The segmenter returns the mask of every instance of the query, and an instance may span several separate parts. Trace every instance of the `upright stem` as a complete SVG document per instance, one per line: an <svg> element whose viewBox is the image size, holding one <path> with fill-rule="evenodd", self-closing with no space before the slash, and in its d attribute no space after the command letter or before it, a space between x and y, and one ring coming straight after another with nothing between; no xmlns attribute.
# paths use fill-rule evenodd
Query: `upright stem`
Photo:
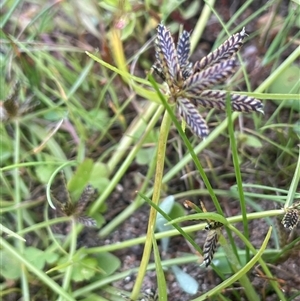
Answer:
<svg viewBox="0 0 300 301"><path fill-rule="evenodd" d="M164 168L164 164L166 147L167 139L171 122L171 119L167 111L165 111L163 119L160 130L159 141L158 140L157 160L154 187L152 199L153 203L157 205L159 204L160 195ZM136 300L140 291L149 261L150 256L152 247L152 229L155 229L155 225L157 212L152 206L150 212L148 226L144 251L140 267L138 273L136 281L132 292L131 299Z"/></svg>
<svg viewBox="0 0 300 301"><path fill-rule="evenodd" d="M21 201L20 188L20 180L19 169L17 166L19 164L20 152L20 126L19 121L17 118L15 121L15 138L14 143L15 141L14 150L14 163L16 167L13 172L14 180L14 200L17 211L16 217L17 219L17 232L23 230L23 214L22 209L20 205ZM27 273L25 265L21 264L21 284L23 297L24 301L30 300L29 288L28 284ZM24 241L18 239L16 248L23 254L24 248Z"/></svg>

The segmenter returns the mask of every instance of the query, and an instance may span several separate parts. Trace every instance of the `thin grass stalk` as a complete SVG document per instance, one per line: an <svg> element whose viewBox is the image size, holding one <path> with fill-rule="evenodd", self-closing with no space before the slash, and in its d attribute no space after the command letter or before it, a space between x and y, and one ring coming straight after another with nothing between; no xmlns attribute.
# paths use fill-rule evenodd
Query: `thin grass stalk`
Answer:
<svg viewBox="0 0 300 301"><path fill-rule="evenodd" d="M154 187L152 199L153 203L157 205L159 204L162 182L164 167L165 155L167 140L171 123L171 119L169 113L165 111L160 130L158 145L157 154L156 172L155 174ZM144 247L144 251L138 274L136 280L131 296L134 301L138 297L147 268L151 252L152 246L152 230L155 226L157 211L151 206L149 217L148 228L146 238L146 242Z"/></svg>
<svg viewBox="0 0 300 301"><path fill-rule="evenodd" d="M283 71L287 68L295 61L299 58L300 54L300 47L297 47L286 59L281 65L276 68L264 82L260 84L260 86L253 92L262 92L266 90Z"/></svg>
<svg viewBox="0 0 300 301"><path fill-rule="evenodd" d="M97 247L93 247L86 250L87 254L90 254L106 252L112 252L114 251L132 247L132 246L140 244L144 244L146 240L146 236L142 236L144 237L139 237L122 242L118 242L114 244ZM248 220L251 220L281 215L285 214L283 209L279 209L277 210L271 210L263 212L248 213ZM180 228L186 233L197 232L195 231L203 230L207 226L207 222L206 222ZM156 239L161 239L166 237L170 237L179 235L178 230L174 229L175 230L170 230L154 234ZM227 218L228 223L232 224L237 223L242 221L242 215Z"/></svg>
<svg viewBox="0 0 300 301"><path fill-rule="evenodd" d="M257 252L248 239L236 228L231 225L230 224L230 229L240 238L251 251L253 254L257 254ZM286 299L283 293L278 286L278 284L276 281L272 280L270 280L270 282L273 288L276 292L279 298L279 300L284 301L286 301ZM270 271L267 265L263 259L262 256L258 261L266 275L268 277L271 279L274 279L274 277ZM271 232L272 228L271 226L269 229L269 232Z"/></svg>
<svg viewBox="0 0 300 301"><path fill-rule="evenodd" d="M225 216L212 187L199 160L194 150L186 136L183 132L183 131L172 110L168 104L164 97L158 88L157 84L156 83L150 75L149 79L160 98L167 111L168 111L178 131L186 146L189 151L189 154L192 158L199 172L213 202L216 208L218 213L223 216ZM234 242L232 235L228 230L226 227L226 229L230 243L235 254L237 257L237 248ZM209 138L211 135L209 135L208 140Z"/></svg>
<svg viewBox="0 0 300 301"><path fill-rule="evenodd" d="M13 170L14 186L14 203L16 208L17 230L18 231L22 230L24 226L23 223L23 210L20 206L21 202L21 198L20 189L21 191L20 183L20 179L19 168L17 167ZM17 118L14 123L14 127L15 131L14 132L15 136L14 143L14 165L18 165L20 158L20 126L19 121ZM21 282L22 294L25 301L30 301L30 296L29 287L26 268L25 266L21 265ZM24 252L24 241L20 240L16 240L16 245L17 249L22 253Z"/></svg>
<svg viewBox="0 0 300 301"><path fill-rule="evenodd" d="M243 224L244 234L247 239L249 239L249 232L247 216L247 212L245 198L243 188L242 176L241 175L239 160L236 141L235 138L233 126L233 122L231 118L232 113L229 94L227 95L226 106L226 110L228 121L228 127L232 157L237 185L238 190L239 194L239 200L242 214L243 218ZM246 246L246 255L247 263L250 259L250 253L248 248Z"/></svg>
<svg viewBox="0 0 300 301"><path fill-rule="evenodd" d="M18 0L14 1L9 11L2 15L3 17L2 21L0 25L0 29L2 32L2 29L10 19L14 11L15 11L19 4L23 2L23 0ZM1 8L2 10L2 7Z"/></svg>
<svg viewBox="0 0 300 301"><path fill-rule="evenodd" d="M298 145L298 151L299 149L298 158L297 164L289 191L286 199L285 206L285 207L289 207L293 204L297 188L299 188L300 174L300 145Z"/></svg>
<svg viewBox="0 0 300 301"><path fill-rule="evenodd" d="M158 291L159 301L167 301L167 287L161 260L159 252L159 248L158 248L156 240L154 236L154 228L152 228L152 234L153 250L154 254L156 275L157 279Z"/></svg>
<svg viewBox="0 0 300 301"><path fill-rule="evenodd" d="M73 270L74 265L73 264L73 258L75 254L76 250L77 242L77 238L76 223L74 218L72 218L71 221L71 242L68 257L69 265L66 269L64 276L62 288L67 292L70 286ZM65 300L60 296L58 300L61 301Z"/></svg>
<svg viewBox="0 0 300 301"><path fill-rule="evenodd" d="M183 131L173 112L171 107L168 104L166 100L160 91L156 83L153 78L150 75L149 79L160 98L163 104L170 115L172 120L174 123L189 152L189 153L195 164L202 178L204 183L210 194L216 208L219 214L224 215L211 185L198 158L195 153L193 148L190 143Z"/></svg>
<svg viewBox="0 0 300 301"><path fill-rule="evenodd" d="M193 53L202 35L212 11L211 8L212 7L214 6L215 0L207 0L206 3L203 8L200 16L198 20L191 36L191 53Z"/></svg>

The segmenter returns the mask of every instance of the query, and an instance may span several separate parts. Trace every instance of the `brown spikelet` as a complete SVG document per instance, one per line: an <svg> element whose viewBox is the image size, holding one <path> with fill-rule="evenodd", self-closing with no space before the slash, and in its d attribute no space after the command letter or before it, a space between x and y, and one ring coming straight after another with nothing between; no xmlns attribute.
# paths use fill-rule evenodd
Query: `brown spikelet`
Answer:
<svg viewBox="0 0 300 301"><path fill-rule="evenodd" d="M183 90L191 97L199 95L204 89L208 89L214 86L223 82L230 76L234 73L236 65L236 59L231 59L226 61L219 63L204 70L196 73L188 78L185 82L183 86Z"/></svg>
<svg viewBox="0 0 300 301"><path fill-rule="evenodd" d="M208 128L206 123L196 108L189 100L181 98L182 99L178 99L177 103L178 111L180 115L185 121L195 135L201 138L203 138L207 137L208 133Z"/></svg>
<svg viewBox="0 0 300 301"><path fill-rule="evenodd" d="M225 91L213 90L204 90L200 95L193 99L202 106L206 108L216 108L225 112L226 108L226 102L227 94ZM260 100L248 96L236 94L230 94L232 110L240 112L253 112L255 111L263 113L263 105Z"/></svg>
<svg viewBox="0 0 300 301"><path fill-rule="evenodd" d="M206 267L208 267L210 264L212 260L216 250L217 244L219 239L219 235L216 230L209 230L204 244L203 251L203 262Z"/></svg>
<svg viewBox="0 0 300 301"><path fill-rule="evenodd" d="M95 191L95 190L91 185L87 185L83 191L77 203L77 208L76 212L77 214L81 214L85 209L90 201L92 196L94 195Z"/></svg>
<svg viewBox="0 0 300 301"><path fill-rule="evenodd" d="M282 223L284 227L289 229L290 230L294 229L297 225L298 224L300 215L300 211L297 209L287 209L285 214L282 220Z"/></svg>
<svg viewBox="0 0 300 301"><path fill-rule="evenodd" d="M67 189L67 186L65 176L63 172L61 172L60 181L62 183L59 187L57 198L54 194L52 196L59 210L63 215L76 218L75 220L88 227L92 227L96 226L96 221L93 219L84 215L83 213L85 210L92 197L95 193L95 191L91 185L86 186L77 203L72 202L70 195Z"/></svg>
<svg viewBox="0 0 300 301"><path fill-rule="evenodd" d="M177 52L170 32L166 27L159 23L157 30L157 37L156 42L158 46L159 52L158 50L159 60L162 65L162 69L165 76L167 82L169 86L173 86L173 81L178 79L178 74L179 76L180 69L177 56Z"/></svg>
<svg viewBox="0 0 300 301"><path fill-rule="evenodd" d="M241 112L252 112L256 111L259 112L264 113L263 109L263 105L261 101L255 98L244 95L235 94L231 94L231 98L232 102L233 110Z"/></svg>
<svg viewBox="0 0 300 301"><path fill-rule="evenodd" d="M75 216L76 221L77 221L83 225L87 227L95 227L97 226L97 222L92 218L87 216L81 215L79 216Z"/></svg>
<svg viewBox="0 0 300 301"><path fill-rule="evenodd" d="M246 36L245 28L243 28L241 32L233 35L230 37L221 45L215 50L211 53L206 56L199 61L195 63L194 68L194 72L199 72L197 71L202 70L207 67L229 59L235 55L239 50L241 47L243 43L243 41Z"/></svg>
<svg viewBox="0 0 300 301"><path fill-rule="evenodd" d="M190 35L187 31L183 31L179 39L177 46L177 50L178 60L180 67L183 67L189 63L188 61L190 49Z"/></svg>

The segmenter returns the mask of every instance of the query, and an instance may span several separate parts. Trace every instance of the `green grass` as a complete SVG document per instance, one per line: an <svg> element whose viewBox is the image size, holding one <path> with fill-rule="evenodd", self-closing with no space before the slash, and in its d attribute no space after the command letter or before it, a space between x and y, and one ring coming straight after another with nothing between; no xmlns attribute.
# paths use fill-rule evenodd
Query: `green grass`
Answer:
<svg viewBox="0 0 300 301"><path fill-rule="evenodd" d="M113 285L133 273L137 276L130 297L135 300L140 293L146 271L156 270L159 283L160 300L166 300L168 283L163 282L164 272L171 272L171 266L196 263L199 257L192 253L171 259L160 253L156 241L182 234L187 240L195 238L194 233L204 230L207 219L220 218L224 224L224 234L227 238L214 256L222 263L211 265L222 282L210 290L191 296L190 300L203 300L212 295L218 300L241 300L246 292L247 300L263 300L252 282L251 270L258 264L269 280L278 277L267 265L280 257L289 256L297 241L283 247L280 243L282 232L275 227L266 228L264 240L253 245L249 221L266 221L270 226L274 224L274 217L281 217L284 212L283 207L289 207L300 198L298 189L300 180L299 125L299 87L299 79L287 89L277 90L276 80L283 81L300 54L296 41L300 34L292 35L300 9L296 3L290 5L285 19L271 21L267 32L260 29L252 31L244 48L255 40L261 42L266 51L260 54L260 63L266 73L258 85L253 85L253 76L248 73L244 63L249 57L240 56L241 67L225 88L264 100L266 115L232 113L229 108L223 113L213 110L202 113L212 130L207 139L201 141L183 129L167 99L162 86L146 75L154 61L153 41L149 44L149 39L154 37L159 15L175 36L180 29L179 23L171 12L177 10L193 19L192 48L195 52L213 14L220 25L220 33L215 43L215 48L231 34L256 23L261 14L270 9L278 15L278 1L270 1L248 17L240 18L254 1L246 1L226 23L213 1L200 2L201 10L196 2L163 1L163 5L157 6L156 1L148 0L141 8L125 1L123 6L110 1L58 2L51 4L46 1L4 1L0 21L1 57L0 99L5 101L16 81L20 83L15 100L22 104L30 99L31 108L20 116L0 123L1 147L1 188L0 289L3 300L21 297L25 300L120 300L120 290ZM97 221L99 229L93 232L96 241L107 239L116 229L122 231L122 224L137 213L141 206L149 206L148 232L139 237L102 245L78 247L84 228L70 217L54 216L51 193L61 170L64 171L73 201L77 200L84 187L89 183L98 189L99 196L90 206L87 214ZM196 203L201 199L211 210L207 213L190 213L180 217L164 216L180 229L154 233L158 205L163 197L173 194L177 203L188 198ZM106 223L105 218L113 200L113 193L129 179L133 191L139 190L130 204ZM120 271L121 262L113 253L121 250L129 253L130 248L139 244L144 245L144 255L132 270ZM270 280L270 288L278 300L290 300L282 292L275 280ZM63 238L52 229L60 226L67 221L72 230ZM226 216L232 200L238 202L240 213L234 216ZM266 210L261 204L261 200L279 205L278 209ZM138 162L142 162L134 180L130 171ZM122 32L113 25L124 21L126 25ZM182 222L197 220L197 224L182 227ZM272 36L277 21L282 29ZM244 289L228 293L237 285ZM201 254L201 247L194 242L196 250ZM175 186L185 187L179 193ZM269 99L281 101L276 104Z"/></svg>

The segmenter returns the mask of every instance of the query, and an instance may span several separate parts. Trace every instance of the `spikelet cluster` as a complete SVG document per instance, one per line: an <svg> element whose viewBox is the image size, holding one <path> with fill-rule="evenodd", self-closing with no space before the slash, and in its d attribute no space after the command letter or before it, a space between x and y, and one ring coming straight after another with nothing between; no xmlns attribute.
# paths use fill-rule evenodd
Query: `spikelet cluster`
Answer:
<svg viewBox="0 0 300 301"><path fill-rule="evenodd" d="M203 250L203 264L207 267L208 267L213 259L214 255L215 254L221 231L220 229L223 225L222 223L216 222L211 222L205 228L208 232L204 245Z"/></svg>
<svg viewBox="0 0 300 301"><path fill-rule="evenodd" d="M153 68L156 72L169 87L170 101L176 102L178 112L181 117L187 124L195 135L201 138L205 138L208 134L208 128L205 121L198 111L196 105L211 109L216 108L222 110L226 110L226 104L227 92L218 90L210 90L213 86L223 83L236 71L237 65L236 55L241 47L246 36L245 29L231 36L219 47L214 51L193 64L189 61L190 45L190 34L184 30L180 36L176 47L170 32L164 25L159 24L157 30L157 36L155 44L155 53L156 61ZM251 97L234 94L230 94L232 110L242 112L252 112L254 111L263 112L263 106L260 100Z"/></svg>
<svg viewBox="0 0 300 301"><path fill-rule="evenodd" d="M285 209L285 214L281 222L285 228L288 228L289 230L293 230L297 225L299 221L300 217L300 202L296 202L290 207Z"/></svg>
<svg viewBox="0 0 300 301"><path fill-rule="evenodd" d="M61 178L62 182L61 189L60 193L63 195L64 199L63 201L59 201L52 193L52 196L59 210L63 215L67 216L71 216L78 222L82 224L87 227L96 227L97 225L96 221L92 218L85 215L84 213L88 205L92 200L96 193L95 189L91 185L87 185L84 189L77 203L72 202L70 195L67 189L65 178L63 173L61 173Z"/></svg>

